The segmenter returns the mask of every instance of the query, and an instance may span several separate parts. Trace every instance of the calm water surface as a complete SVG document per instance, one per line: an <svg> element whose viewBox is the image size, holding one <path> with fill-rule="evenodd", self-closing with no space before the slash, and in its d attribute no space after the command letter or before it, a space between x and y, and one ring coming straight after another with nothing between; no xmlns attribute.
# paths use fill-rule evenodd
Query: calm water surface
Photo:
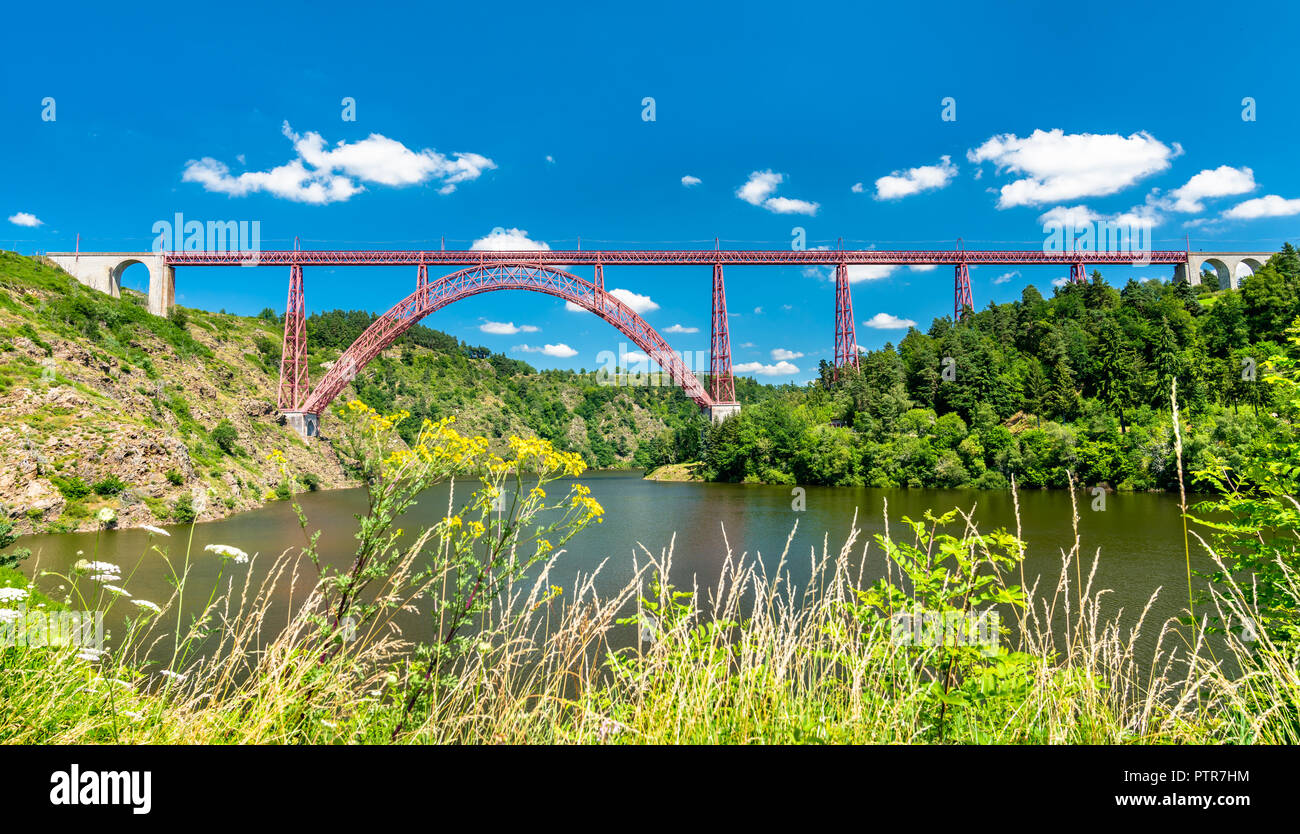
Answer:
<svg viewBox="0 0 1300 834"><path fill-rule="evenodd" d="M919 519L926 510L971 509L982 531L1003 527L1014 533L1016 523L1011 493L990 491L806 487L806 511L793 511L791 486L647 482L636 472L589 472L582 479L605 508L605 522L577 534L558 561L550 582L571 590L574 580L602 565L595 587L606 595L621 589L633 576L634 562L645 565L644 547L657 555L673 542L672 582L680 587L713 585L728 553L760 559L769 570L775 569L792 528L798 523L786 566L796 587L810 577L810 551L821 553L824 541L837 554L856 517L862 532L852 556L869 582L883 575L884 565L873 535L884 530L883 511L887 500L894 538L905 536L902 516ZM1176 494L1108 494L1104 511L1091 511L1092 495L1079 493L1080 531L1086 569L1098 547L1102 553L1094 587L1110 589L1109 610L1137 614L1157 587L1162 589L1148 621L1162 622L1186 605L1186 570ZM34 553L23 569L33 575L43 570L67 573L78 558L95 558L121 565L127 590L137 597L162 603L171 595L167 568L159 555L148 552L150 537L144 530L34 536L23 541ZM217 578L220 560L202 549L217 542L267 556L303 546L303 535L291 506L278 502L260 510L194 526L191 550L194 567L186 600L205 601ZM1027 543L1026 580L1050 591L1060 573L1061 550L1073 546L1070 495L1061 491L1027 491L1020 494L1022 534ZM300 500L312 530L319 529L321 560L341 566L347 564L354 549L355 516L366 508L362 489L301 494ZM435 522L447 512L447 488L430 489L403 524L408 529ZM183 558L189 527L168 527L173 536L153 540ZM45 575L37 581L54 599L62 598L61 579ZM293 604L286 587L275 599L276 615L287 615ZM1205 561L1193 558L1193 568L1206 568ZM307 578L315 575L310 565L304 565Z"/></svg>

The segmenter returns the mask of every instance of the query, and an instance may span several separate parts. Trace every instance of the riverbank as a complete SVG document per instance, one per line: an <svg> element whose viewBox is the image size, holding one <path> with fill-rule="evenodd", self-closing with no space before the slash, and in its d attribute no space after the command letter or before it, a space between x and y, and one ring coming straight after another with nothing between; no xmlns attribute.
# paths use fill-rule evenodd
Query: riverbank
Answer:
<svg viewBox="0 0 1300 834"><path fill-rule="evenodd" d="M702 462L690 462L688 463L666 464L646 472L643 479L651 481L687 482L704 482L701 472Z"/></svg>

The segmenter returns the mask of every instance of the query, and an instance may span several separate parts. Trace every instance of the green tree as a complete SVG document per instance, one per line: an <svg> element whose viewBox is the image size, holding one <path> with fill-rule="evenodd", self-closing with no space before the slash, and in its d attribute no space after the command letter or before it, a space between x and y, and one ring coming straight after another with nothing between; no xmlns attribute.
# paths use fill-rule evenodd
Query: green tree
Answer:
<svg viewBox="0 0 1300 834"><path fill-rule="evenodd" d="M1131 403L1134 384L1138 378L1137 355L1125 342L1118 326L1112 319L1106 318L1100 326L1094 373L1098 398L1115 410L1119 418L1121 434L1127 431L1125 412Z"/></svg>
<svg viewBox="0 0 1300 834"><path fill-rule="evenodd" d="M238 435L237 431L229 419L223 418L211 432L211 439L225 453L231 455L238 455L242 451L237 444Z"/></svg>

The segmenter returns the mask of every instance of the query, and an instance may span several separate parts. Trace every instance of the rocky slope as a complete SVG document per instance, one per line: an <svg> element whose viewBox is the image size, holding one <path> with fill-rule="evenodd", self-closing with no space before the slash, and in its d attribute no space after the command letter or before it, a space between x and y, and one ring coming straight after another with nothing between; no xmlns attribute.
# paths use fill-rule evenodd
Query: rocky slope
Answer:
<svg viewBox="0 0 1300 834"><path fill-rule="evenodd" d="M186 503L200 521L260 506L279 475L264 462L271 449L283 449L295 472L307 473L304 480L323 487L343 486L347 479L327 443L305 442L277 421L274 403L276 378L256 358L255 338L277 338L271 326L258 320L192 310L183 312L187 321L169 321L148 316L137 293L116 300L87 289L56 269L6 253L0 256L0 506L23 532L94 528L100 509L112 510L120 527L187 519ZM234 429L233 454L220 449L211 432L225 419Z"/></svg>

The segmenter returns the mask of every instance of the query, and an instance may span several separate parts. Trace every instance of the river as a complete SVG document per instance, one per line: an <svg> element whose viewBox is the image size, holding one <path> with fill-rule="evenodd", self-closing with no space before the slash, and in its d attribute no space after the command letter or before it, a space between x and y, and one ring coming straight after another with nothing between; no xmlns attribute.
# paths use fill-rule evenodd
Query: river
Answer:
<svg viewBox="0 0 1300 834"><path fill-rule="evenodd" d="M671 580L678 587L710 586L720 573L729 543L733 553L761 559L769 571L775 568L793 526L799 524L788 554L789 579L797 586L810 577L810 550L821 552L824 538L837 553L856 516L862 533L852 557L861 560L863 542L870 542L862 569L868 582L884 574L884 564L873 534L884 531L883 512L887 500L894 538L904 537L903 516L919 519L927 509L972 508L982 532L1004 527L1014 534L1016 523L1011 493L997 491L807 487L802 511L790 486L649 482L636 471L587 472L582 478L605 509L605 522L578 533L558 560L551 582L570 590L575 579L604 563L595 586L601 593L613 593L631 580L635 562L646 563L641 545L657 555L675 539ZM1094 588L1110 589L1108 611L1139 612L1157 587L1162 589L1147 621L1159 624L1186 606L1186 568L1177 496L1164 493L1108 494L1102 510L1092 510L1093 495L1078 492L1084 575L1099 547L1101 555ZM32 549L33 557L22 568L31 576L43 571L66 574L80 557L121 565L126 589L137 598L163 603L171 596L168 567L157 553L150 552L150 534L140 529L30 536L19 543ZM277 501L259 510L193 526L191 550L194 567L186 599L205 600L216 579L220 560L202 549L216 542L267 556L302 547L303 535L291 505ZM1061 569L1061 550L1073 547L1070 493L1034 490L1019 494L1022 535L1027 544L1026 578L1051 592ZM354 547L355 515L366 508L361 488L299 495L311 531L319 529L321 560L340 566L348 562ZM444 485L427 492L404 523L408 530L444 516L448 497ZM154 537L152 542L183 559L190 528L170 525L171 538ZM38 585L57 600L64 596L60 577L39 576ZM291 603L287 594L277 597L274 623ZM1193 538L1193 568L1207 568Z"/></svg>

